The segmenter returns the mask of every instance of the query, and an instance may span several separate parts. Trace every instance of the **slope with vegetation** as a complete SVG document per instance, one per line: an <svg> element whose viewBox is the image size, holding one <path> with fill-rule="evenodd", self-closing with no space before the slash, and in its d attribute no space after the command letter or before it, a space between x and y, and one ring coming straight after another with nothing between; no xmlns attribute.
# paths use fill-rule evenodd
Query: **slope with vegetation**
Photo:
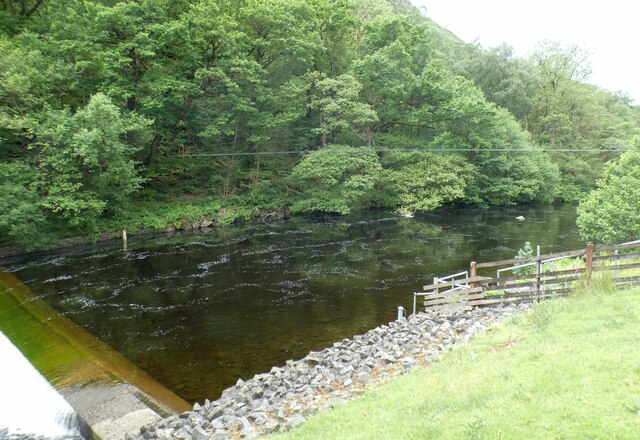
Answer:
<svg viewBox="0 0 640 440"><path fill-rule="evenodd" d="M368 391L359 399L312 418L298 429L276 438L297 439L338 438L361 439L410 438L438 439L523 438L607 438L636 439L640 423L640 373L637 358L640 353L638 339L640 308L636 299L640 289L613 291L602 286L591 293L537 303L529 313L513 316L511 321L494 328L464 346L453 349L431 367L415 370L376 389Z"/></svg>
<svg viewBox="0 0 640 440"><path fill-rule="evenodd" d="M639 112L623 94L613 94L582 82L589 68L580 51L547 43L529 60L515 59L508 47L487 50L463 43L402 0L141 0L3 0L0 5L0 229L7 242L18 242L33 248L46 247L54 238L72 234L93 235L120 228L155 230L206 217L223 224L288 207L294 212L348 212L353 209L383 208L406 212L425 211L447 204L496 205L576 200L593 188L605 162L620 155L613 151L637 145Z"/></svg>

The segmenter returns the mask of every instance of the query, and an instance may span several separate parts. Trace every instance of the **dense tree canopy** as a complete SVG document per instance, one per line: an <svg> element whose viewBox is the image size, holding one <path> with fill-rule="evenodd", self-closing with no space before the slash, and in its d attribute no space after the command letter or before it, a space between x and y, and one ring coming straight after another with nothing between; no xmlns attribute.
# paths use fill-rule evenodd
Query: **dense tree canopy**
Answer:
<svg viewBox="0 0 640 440"><path fill-rule="evenodd" d="M624 95L614 94L583 83L590 70L583 52L554 43L544 42L530 60L516 58L508 45L489 50L465 44L418 12L406 0L82 0L7 0L0 3L0 202L4 212L0 230L9 241L40 247L55 236L96 233L126 226L159 229L177 222L178 213L185 212L226 222L287 206L295 212L326 211L344 213L354 209L380 207L405 212L427 211L445 204L506 205L580 199L593 188L607 162L626 150L638 134L639 112ZM134 222L136 211L146 223Z"/></svg>
<svg viewBox="0 0 640 440"><path fill-rule="evenodd" d="M599 243L607 243L612 244L640 239L640 151L624 153L620 159L609 164L601 180L599 180L597 189L590 194L579 205L577 222L582 235L588 240Z"/></svg>
<svg viewBox="0 0 640 440"><path fill-rule="evenodd" d="M91 97L87 105L72 115L66 110L52 113L46 122L42 124L37 145L40 151L39 168L43 174L42 195L42 206L51 212L58 214L72 224L78 224L85 228L92 226L103 213L113 214L127 205L131 193L138 189L143 180L138 175L132 156L136 153L136 148L122 142L125 136L149 124L132 114L125 118L120 113L119 109L104 95L99 93Z"/></svg>

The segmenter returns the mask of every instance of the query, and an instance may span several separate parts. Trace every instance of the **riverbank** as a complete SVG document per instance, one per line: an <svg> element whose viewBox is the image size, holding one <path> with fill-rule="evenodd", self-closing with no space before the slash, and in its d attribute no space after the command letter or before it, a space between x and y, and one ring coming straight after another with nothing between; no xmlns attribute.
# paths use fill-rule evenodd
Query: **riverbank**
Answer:
<svg viewBox="0 0 640 440"><path fill-rule="evenodd" d="M260 204L253 206L242 204L225 203L214 198L193 198L188 200L165 202L167 203L151 202L134 204L127 213L115 218L101 220L95 225L93 230L75 230L69 229L50 232L58 238L50 240L48 246L31 249L15 243L5 243L0 246L0 258L11 257L37 251L47 251L100 242L110 242L123 239L122 231L126 229L127 237L152 236L177 232L191 231L208 233L220 228L250 224L265 224L284 221L294 217L300 218L313 217L315 213L293 213L288 205L280 204ZM562 206L563 204L557 205L522 205L514 209L514 217L534 206ZM421 213L427 215L444 210L453 209L453 206L443 206L437 210ZM317 216L342 216L338 214L317 212ZM363 213L380 210L371 209L359 211ZM494 209L507 209L504 207L494 207ZM468 206L468 210L477 209Z"/></svg>
<svg viewBox="0 0 640 440"><path fill-rule="evenodd" d="M366 388L407 372L415 367L429 365L455 344L465 342L492 325L529 307L525 304L502 307L465 310L449 313L428 312L419 314L384 325L350 339L345 339L319 352L312 352L300 360L287 362L284 366L272 368L269 373L259 374L246 381L238 380L237 384L224 391L221 398L213 402L206 401L203 405L195 404L192 411L171 417L141 430L140 439L167 439L178 438L202 440L208 438L219 440L230 438L254 438L260 435L287 430L298 426L315 413L327 411L363 394Z"/></svg>
<svg viewBox="0 0 640 440"><path fill-rule="evenodd" d="M199 231L204 233L211 232L216 228L253 223L270 223L282 221L290 218L292 214L288 206L277 206L266 208L259 206L252 207L242 206L223 206L218 200L207 198L196 198L187 202L153 203L141 203L131 208L124 216L101 221L93 231L82 231L85 235L79 235L80 231L67 230L57 232L63 237L52 240L47 247L30 249L14 243L0 247L0 258L16 256L35 251L53 250L100 242L107 242L123 239L123 229L128 237L143 236L151 236L179 231Z"/></svg>
<svg viewBox="0 0 640 440"><path fill-rule="evenodd" d="M639 287L621 291L602 291L539 303L528 313L516 316L466 345L450 352L431 367L414 371L377 388L366 391L363 398L312 418L300 428L278 438L289 439L345 438L354 439L419 438L455 439L462 438L605 438L634 439L640 431L640 384L638 372L640 321Z"/></svg>

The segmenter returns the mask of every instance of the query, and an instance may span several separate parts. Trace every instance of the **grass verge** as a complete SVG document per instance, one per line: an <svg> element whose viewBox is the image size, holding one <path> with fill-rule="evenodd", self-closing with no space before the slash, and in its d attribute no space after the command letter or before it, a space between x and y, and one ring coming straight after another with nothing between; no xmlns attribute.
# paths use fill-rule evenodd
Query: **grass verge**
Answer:
<svg viewBox="0 0 640 440"><path fill-rule="evenodd" d="M539 303L529 313L516 316L465 345L451 350L440 361L428 368L416 370L368 392L361 398L312 418L298 429L276 437L282 439L465 439L638 438L640 431L640 301L640 287L614 292L597 291Z"/></svg>

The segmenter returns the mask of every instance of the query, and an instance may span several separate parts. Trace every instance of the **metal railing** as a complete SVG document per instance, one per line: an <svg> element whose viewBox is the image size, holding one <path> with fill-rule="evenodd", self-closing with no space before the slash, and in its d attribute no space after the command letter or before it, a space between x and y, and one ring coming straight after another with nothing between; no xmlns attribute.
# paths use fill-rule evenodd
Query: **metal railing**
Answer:
<svg viewBox="0 0 640 440"><path fill-rule="evenodd" d="M462 277L463 280L469 278L469 272L465 270L460 272L445 276L441 277L433 277L433 285L449 283L449 281L454 281L458 277ZM426 296L430 295L434 293L441 293L437 287L434 292L414 292L413 301L413 314L415 314L417 309L417 296ZM458 290L464 289L469 287L468 283L465 282L460 284L455 284L449 289L442 293L451 292Z"/></svg>
<svg viewBox="0 0 640 440"><path fill-rule="evenodd" d="M462 279L466 279L469 275L469 271L464 271L442 277L433 277L433 284L443 284L449 281L455 281L455 278L464 275ZM454 290L468 287L468 283L461 284L455 284L453 288L449 290Z"/></svg>
<svg viewBox="0 0 640 440"><path fill-rule="evenodd" d="M612 283L617 286L640 283L640 240L610 246L587 244L586 248L541 255L539 245L535 256L479 263L470 262L470 270L442 277L434 277L432 285L424 286L422 292L414 292L414 314L417 310L417 296L424 297L424 308L434 310L451 310L461 307L483 306L546 299L566 295L575 290L579 285L590 286L592 281L592 272L602 273L608 271L612 272ZM544 265L568 258L577 260L576 264L563 265L546 269ZM478 276L478 269L498 268L495 277ZM528 267L537 267L534 273L509 274L505 276L505 272Z"/></svg>
<svg viewBox="0 0 640 440"><path fill-rule="evenodd" d="M611 246L594 246L589 243L585 249L560 252L540 256L540 246L537 246L536 256L481 263L470 262L470 270L440 277L434 276L432 285L423 287L425 291L413 293L413 314L417 313L417 297L425 297L425 307L441 307L449 303L465 303L470 306L480 306L498 303L536 298L540 300L555 295L563 295L572 290L571 283L575 283L583 275L588 282L591 277L591 271L612 271L614 284L619 285L640 282L640 275L627 273L631 269L640 269L640 239ZM579 258L585 263L570 269L553 269L543 272L543 265L568 258ZM477 270L507 265L511 266L496 270L496 278L478 276ZM504 272L511 271L536 265L536 273L504 276ZM618 276L626 270L627 276ZM397 316L404 316L404 309ZM635 253L627 253L633 249L637 249ZM606 267L606 261L610 261L610 267ZM628 262L632 257L635 261Z"/></svg>
<svg viewBox="0 0 640 440"><path fill-rule="evenodd" d="M542 267L544 264L569 258L576 258L573 256L562 256L558 257L521 264L516 265L509 267L496 270L496 279L500 280L500 275L504 272L516 270L522 268L539 265L539 269L536 274L542 273ZM636 244L640 244L640 240L630 241L632 242L621 243L620 246L623 246ZM540 244L537 247L537 256L540 257ZM619 250L615 249L614 253L616 256L619 255ZM616 268L618 263L618 259L615 259ZM434 285L435 283L435 279L438 277L434 277Z"/></svg>

